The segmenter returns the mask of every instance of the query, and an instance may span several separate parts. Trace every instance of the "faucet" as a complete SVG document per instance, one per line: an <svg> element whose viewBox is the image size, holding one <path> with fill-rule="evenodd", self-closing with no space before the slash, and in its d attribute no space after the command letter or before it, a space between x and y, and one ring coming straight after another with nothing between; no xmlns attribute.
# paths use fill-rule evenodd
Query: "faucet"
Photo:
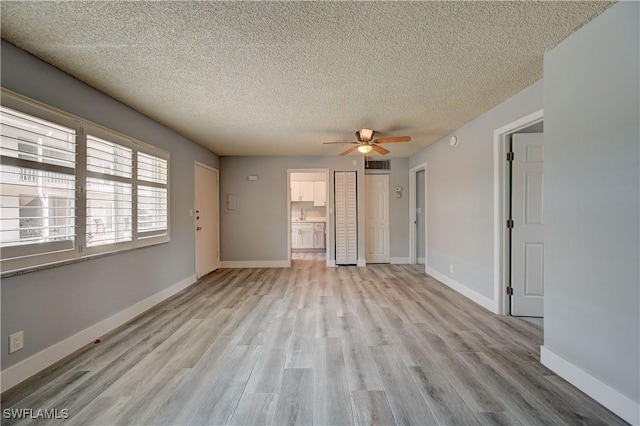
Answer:
<svg viewBox="0 0 640 426"><path fill-rule="evenodd" d="M302 222L304 219L304 210L302 207L300 210L300 218L299 218Z"/></svg>

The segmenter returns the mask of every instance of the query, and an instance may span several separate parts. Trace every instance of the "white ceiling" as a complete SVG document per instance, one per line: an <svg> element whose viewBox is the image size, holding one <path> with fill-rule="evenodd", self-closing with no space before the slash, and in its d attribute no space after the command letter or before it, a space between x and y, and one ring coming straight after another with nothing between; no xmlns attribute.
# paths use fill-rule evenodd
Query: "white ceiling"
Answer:
<svg viewBox="0 0 640 426"><path fill-rule="evenodd" d="M248 2L177 1L163 2L80 1L76 2L1 1L1 37L221 155L336 155L348 146L321 144L325 141L355 141L355 130L368 126L388 136L411 135L412 143L387 145L394 157L410 156L542 78L543 54L613 3L607 2Z"/></svg>

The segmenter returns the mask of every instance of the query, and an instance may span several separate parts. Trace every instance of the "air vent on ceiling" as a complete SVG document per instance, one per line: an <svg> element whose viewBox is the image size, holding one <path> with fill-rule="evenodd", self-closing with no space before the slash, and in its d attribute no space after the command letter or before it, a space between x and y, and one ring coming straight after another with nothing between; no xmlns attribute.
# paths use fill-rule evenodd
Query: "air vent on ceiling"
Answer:
<svg viewBox="0 0 640 426"><path fill-rule="evenodd" d="M390 170L390 160L366 160L365 163L365 169L368 170Z"/></svg>

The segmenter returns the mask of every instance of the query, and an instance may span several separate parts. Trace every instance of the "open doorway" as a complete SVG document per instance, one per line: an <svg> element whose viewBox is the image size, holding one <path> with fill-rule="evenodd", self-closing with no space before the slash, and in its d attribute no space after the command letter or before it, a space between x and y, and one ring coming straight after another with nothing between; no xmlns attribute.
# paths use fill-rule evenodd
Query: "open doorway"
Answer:
<svg viewBox="0 0 640 426"><path fill-rule="evenodd" d="M328 227L329 223L328 210L328 169L299 169L288 171L289 199L288 206L289 228L289 256L291 261L302 260L320 261L326 264L328 258L329 238Z"/></svg>
<svg viewBox="0 0 640 426"><path fill-rule="evenodd" d="M494 216L495 220L494 237L494 287L495 313L506 315L541 318L543 315L544 279L543 266L544 252L542 209L543 111L541 110L494 131Z"/></svg>
<svg viewBox="0 0 640 426"><path fill-rule="evenodd" d="M409 252L410 256L409 260L411 264L417 264L424 265L425 274L427 267L427 199L427 171L426 162L410 169L409 172L409 193L410 215Z"/></svg>

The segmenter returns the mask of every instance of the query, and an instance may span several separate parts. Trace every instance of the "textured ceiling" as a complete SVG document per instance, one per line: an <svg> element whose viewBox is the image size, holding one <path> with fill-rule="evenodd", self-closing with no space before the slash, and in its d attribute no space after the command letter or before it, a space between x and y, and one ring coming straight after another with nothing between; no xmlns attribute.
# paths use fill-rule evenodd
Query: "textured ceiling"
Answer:
<svg viewBox="0 0 640 426"><path fill-rule="evenodd" d="M348 146L322 145L322 141L355 140L355 131L362 127L371 127L387 136L412 135L412 143L387 145L393 157L406 157L420 150L542 78L543 54L605 9L611 2L207 2L36 1L16 2L1 1L1 37L221 155L336 155Z"/></svg>

